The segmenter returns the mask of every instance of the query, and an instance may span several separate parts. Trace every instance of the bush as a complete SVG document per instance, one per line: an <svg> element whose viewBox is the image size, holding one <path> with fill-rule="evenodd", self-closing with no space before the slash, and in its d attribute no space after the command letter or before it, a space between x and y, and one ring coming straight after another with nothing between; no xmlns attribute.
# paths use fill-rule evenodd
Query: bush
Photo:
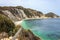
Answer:
<svg viewBox="0 0 60 40"><path fill-rule="evenodd" d="M12 34L15 27L14 23L11 21L13 20L11 20L7 17L1 14L0 15L0 33L3 32L5 32L9 34L10 36Z"/></svg>

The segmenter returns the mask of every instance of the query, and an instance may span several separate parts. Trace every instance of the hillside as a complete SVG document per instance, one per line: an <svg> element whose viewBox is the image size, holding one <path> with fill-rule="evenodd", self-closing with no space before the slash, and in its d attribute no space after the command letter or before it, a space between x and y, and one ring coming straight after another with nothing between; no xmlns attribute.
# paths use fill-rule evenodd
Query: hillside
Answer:
<svg viewBox="0 0 60 40"><path fill-rule="evenodd" d="M40 40L40 38L36 36L29 30L24 29L19 25L20 26L17 25L16 27L12 20L5 15L4 13L4 16L2 12L0 12L0 40L12 40L8 37L13 36L10 38L14 37L14 36L19 29L20 28L22 28L21 33L19 33L17 37L14 39L23 40ZM5 38L7 39L4 39Z"/></svg>
<svg viewBox="0 0 60 40"><path fill-rule="evenodd" d="M35 18L35 16L33 16L34 14L31 13L28 10L30 10L30 9L25 9L25 10L14 7L0 7L0 27L1 29L0 29L0 40L1 40L1 37L3 39L3 38L6 38L10 40L10 38L8 37L15 35L16 32L17 32L17 30L19 30L20 27L23 28L20 25L19 26L16 26L14 24L13 21L18 21L26 18L32 18L32 17L29 16L33 16L33 18ZM22 29L21 34L18 34L18 35L17 37L19 40L40 40L40 38L36 36L29 30ZM24 12L27 12L28 11L29 13L28 14ZM35 11L34 9L33 11ZM40 14L39 14L40 17ZM30 15L28 16L28 15ZM5 34L3 35L3 34ZM27 11L26 10L27 10ZM30 14L29 13L30 13ZM36 14L35 14L36 15ZM13 32L12 32L13 31ZM2 34L2 35L1 34Z"/></svg>
<svg viewBox="0 0 60 40"><path fill-rule="evenodd" d="M48 14L43 14L42 12L28 8L25 8L21 6L11 7L13 6L8 7L4 6L5 7L0 7L0 13L8 17L14 21L17 21L28 18L47 18L51 17L52 18L57 17L55 18L59 17L59 16L52 12L46 13Z"/></svg>
<svg viewBox="0 0 60 40"><path fill-rule="evenodd" d="M23 8L22 6L19 6L15 7L0 7L0 13L1 13L13 20L16 21L28 18L39 18L44 14L42 12L31 9L27 8Z"/></svg>
<svg viewBox="0 0 60 40"><path fill-rule="evenodd" d="M60 17L59 16L52 12L48 12L50 13L45 14L46 17L56 18Z"/></svg>

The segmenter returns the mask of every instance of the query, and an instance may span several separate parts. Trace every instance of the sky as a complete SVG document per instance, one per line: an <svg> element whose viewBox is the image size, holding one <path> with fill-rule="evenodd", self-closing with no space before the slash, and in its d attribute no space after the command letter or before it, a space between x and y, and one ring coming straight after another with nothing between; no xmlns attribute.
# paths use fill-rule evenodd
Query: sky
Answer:
<svg viewBox="0 0 60 40"><path fill-rule="evenodd" d="M45 14L45 13L52 12L58 15L60 15L60 0L0 0L0 6L22 6L28 8L34 9L42 12Z"/></svg>

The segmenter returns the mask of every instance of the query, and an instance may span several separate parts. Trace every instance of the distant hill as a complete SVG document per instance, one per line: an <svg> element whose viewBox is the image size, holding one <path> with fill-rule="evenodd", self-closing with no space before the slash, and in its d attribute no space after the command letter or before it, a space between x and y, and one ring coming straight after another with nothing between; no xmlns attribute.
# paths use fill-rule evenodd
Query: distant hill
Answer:
<svg viewBox="0 0 60 40"><path fill-rule="evenodd" d="M44 15L47 17L51 17L52 18L59 17L59 16L52 12L50 12Z"/></svg>

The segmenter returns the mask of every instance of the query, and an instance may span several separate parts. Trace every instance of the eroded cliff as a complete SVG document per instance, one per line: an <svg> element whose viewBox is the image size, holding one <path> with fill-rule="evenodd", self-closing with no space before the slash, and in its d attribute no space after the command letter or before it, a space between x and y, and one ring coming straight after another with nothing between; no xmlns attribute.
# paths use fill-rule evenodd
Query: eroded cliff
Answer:
<svg viewBox="0 0 60 40"><path fill-rule="evenodd" d="M31 9L27 8L24 8L20 6L16 6L18 7L0 7L0 13L1 13L13 20L16 21L28 18L39 18L44 14L42 12Z"/></svg>

